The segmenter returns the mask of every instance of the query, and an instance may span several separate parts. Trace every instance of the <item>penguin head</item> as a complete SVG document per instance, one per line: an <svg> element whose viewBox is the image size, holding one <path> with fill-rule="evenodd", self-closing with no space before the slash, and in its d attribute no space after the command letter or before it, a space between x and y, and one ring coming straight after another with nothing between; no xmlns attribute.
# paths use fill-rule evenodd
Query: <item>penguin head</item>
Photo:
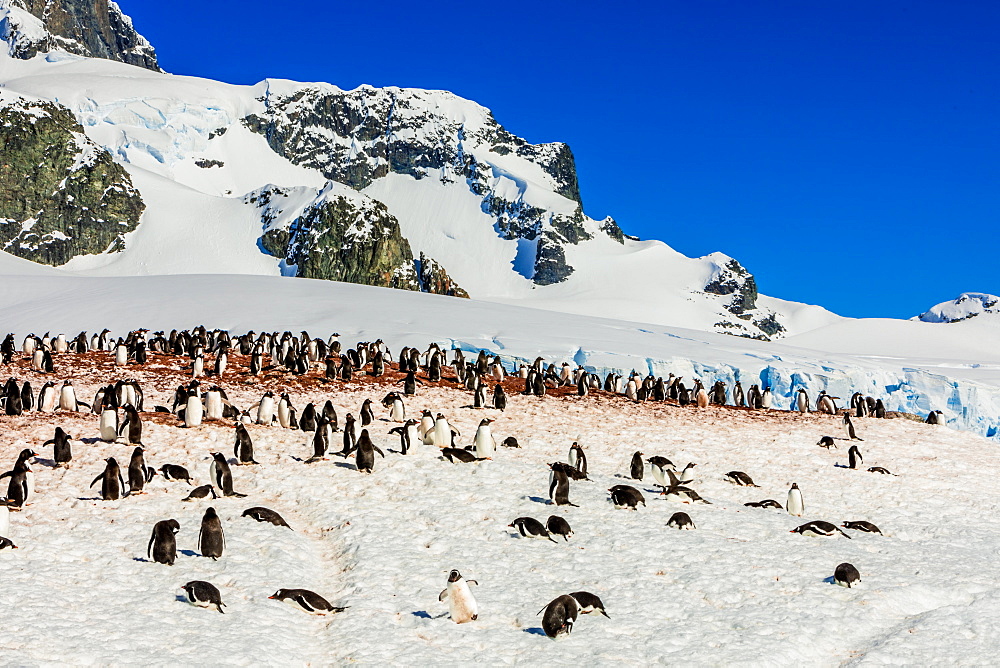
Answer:
<svg viewBox="0 0 1000 668"><path fill-rule="evenodd" d="M274 594L268 597L269 599L284 600L287 596L287 589L282 588L277 590Z"/></svg>
<svg viewBox="0 0 1000 668"><path fill-rule="evenodd" d="M173 534L177 534L179 532L180 526L179 522L175 519L167 520L167 525Z"/></svg>
<svg viewBox="0 0 1000 668"><path fill-rule="evenodd" d="M456 569L452 569L449 574L448 581L450 583L456 582L462 579L462 574Z"/></svg>

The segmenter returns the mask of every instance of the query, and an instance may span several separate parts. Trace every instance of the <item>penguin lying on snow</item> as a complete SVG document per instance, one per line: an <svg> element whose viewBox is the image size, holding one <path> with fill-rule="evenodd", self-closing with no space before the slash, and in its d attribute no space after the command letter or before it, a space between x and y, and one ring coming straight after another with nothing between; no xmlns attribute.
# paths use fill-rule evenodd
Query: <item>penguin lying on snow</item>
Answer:
<svg viewBox="0 0 1000 668"><path fill-rule="evenodd" d="M580 607L576 599L569 595L561 595L552 601L538 613L543 615L542 626L546 635L551 638L570 633L574 623L578 617Z"/></svg>
<svg viewBox="0 0 1000 668"><path fill-rule="evenodd" d="M870 522L862 520L863 521L846 521L841 525L845 528L870 533L876 533L880 534L882 533L877 526Z"/></svg>
<svg viewBox="0 0 1000 668"><path fill-rule="evenodd" d="M19 549L10 539L4 537L0 537L0 550L11 548L9 549Z"/></svg>
<svg viewBox="0 0 1000 668"><path fill-rule="evenodd" d="M546 539L550 541L555 542L544 525L539 521L530 517L521 517L514 520L508 527L511 528L516 528L523 537L531 538Z"/></svg>
<svg viewBox="0 0 1000 668"><path fill-rule="evenodd" d="M823 436L816 445L829 449L831 447L837 447L834 440L833 436Z"/></svg>
<svg viewBox="0 0 1000 668"><path fill-rule="evenodd" d="M807 536L831 536L838 533L849 539L851 538L839 528L831 523L823 521L812 521L795 528L789 533L797 533Z"/></svg>
<svg viewBox="0 0 1000 668"><path fill-rule="evenodd" d="M616 485L608 490L615 508L627 508L631 510L636 510L639 503L646 507L644 498L640 491L633 487L626 485Z"/></svg>
<svg viewBox="0 0 1000 668"><path fill-rule="evenodd" d="M209 495L213 499L219 498L217 493L211 485L202 485L192 490L189 495L181 501L190 501L197 499L207 498Z"/></svg>
<svg viewBox="0 0 1000 668"><path fill-rule="evenodd" d="M259 522L265 522L270 523L276 526L282 526L291 529L285 520L276 512L267 508L261 507L255 507L245 510L240 517L249 517Z"/></svg>
<svg viewBox="0 0 1000 668"><path fill-rule="evenodd" d="M195 580L189 582L182 586L190 603L195 606L207 608L213 606L221 613L225 614L222 609L225 605L221 600L221 594L215 586L208 582Z"/></svg>
<svg viewBox="0 0 1000 668"><path fill-rule="evenodd" d="M667 526L683 530L689 530L696 529L696 526L688 514L683 512L677 512L672 515L668 521Z"/></svg>
<svg viewBox="0 0 1000 668"><path fill-rule="evenodd" d="M604 616L610 619L610 616L606 612L604 604L598 596L589 592L581 591L568 594L576 600L580 607L580 614L589 614L594 612L598 612Z"/></svg>
<svg viewBox="0 0 1000 668"><path fill-rule="evenodd" d="M835 570L834 578L834 582L839 585L849 588L854 584L861 580L858 570L852 564L844 562L838 565Z"/></svg>
<svg viewBox="0 0 1000 668"><path fill-rule="evenodd" d="M783 509L783 507L780 503L776 501L771 499L761 501L757 502L748 502L744 504L745 507L762 508L768 508Z"/></svg>
<svg viewBox="0 0 1000 668"><path fill-rule="evenodd" d="M740 471L731 471L723 475L727 480L739 486L760 487L755 484L749 475Z"/></svg>
<svg viewBox="0 0 1000 668"><path fill-rule="evenodd" d="M166 480L185 480L189 485L193 485L189 473L186 468L178 465L166 464L161 466L159 470Z"/></svg>
<svg viewBox="0 0 1000 668"><path fill-rule="evenodd" d="M556 515L552 515L547 519L546 528L550 534L561 535L566 542L574 533L566 519Z"/></svg>
<svg viewBox="0 0 1000 668"><path fill-rule="evenodd" d="M267 598L293 604L309 614L318 615L334 614L342 612L350 606L338 607L332 605L322 596L310 590L304 589L288 589L282 588Z"/></svg>

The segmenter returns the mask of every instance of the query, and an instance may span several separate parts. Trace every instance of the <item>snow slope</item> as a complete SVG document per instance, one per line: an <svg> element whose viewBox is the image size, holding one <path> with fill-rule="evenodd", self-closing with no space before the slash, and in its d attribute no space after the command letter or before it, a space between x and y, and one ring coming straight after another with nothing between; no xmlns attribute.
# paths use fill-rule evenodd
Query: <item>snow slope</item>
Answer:
<svg viewBox="0 0 1000 668"><path fill-rule="evenodd" d="M93 415L58 413L4 419L8 438L0 447L0 460L9 464L23 446L36 448L37 497L13 518L10 536L21 549L0 551L4 578L0 601L11 614L0 628L0 644L8 661L19 664L345 664L427 665L484 663L530 665L693 664L698 665L989 664L1000 644L1000 595L992 569L1000 533L994 480L1000 463L995 444L975 435L903 420L860 420L865 464L887 467L896 477L845 468L844 447L830 451L814 446L819 435L839 432L838 417L712 408L703 410L629 404L619 398L512 397L507 412L467 409L468 393L423 387L407 408L445 412L468 441L481 417L497 417L496 436L516 435L524 448L499 451L493 460L455 466L438 457L435 446L419 446L403 457L380 414L370 430L384 453L371 476L358 475L349 459L303 464L310 451L301 432L251 425L259 467L233 467L235 489L248 498L182 502L190 486L155 477L144 495L103 502L88 486L108 455L127 462L131 446L96 442L97 422ZM232 426L210 423L187 430L164 418L144 425L147 465L178 464L189 468L197 485L208 481L209 452L231 448ZM699 463L694 487L712 504L691 506L661 499L650 482L625 479L631 454L636 450ZM555 643L542 635L538 610L558 595L583 590L600 595L611 617L581 616L570 637ZM570 499L580 507L547 506L547 462L562 460L575 438L585 444L592 481L571 483ZM437 598L452 567L477 582L478 621L456 626ZM321 387L287 386L296 405L332 398L341 416L386 389L359 383ZM280 587L308 587L348 610L331 618L313 618L266 598ZM576 532L568 543L523 539L506 526L519 515L544 519L561 514ZM178 562L171 567L148 562L146 548L152 524L167 517L179 520ZM873 521L885 535L848 531L852 538L805 538L789 530L812 519ZM150 402L165 403L180 363L157 360L148 369L128 368L123 374L143 382ZM197 532L207 506L217 508L227 536L226 551L217 562L198 556ZM179 586L192 579L205 579L219 587L227 614L186 606ZM77 437L71 469L49 468L50 449L39 447L58 424ZM73 379L84 397L115 373L110 354L97 354ZM783 500L791 481L803 488L807 516L744 507L746 501ZM251 386L237 375L222 380L236 404L247 406L266 388L281 392L287 381L279 377ZM647 503L636 512L613 509L605 490L616 483L640 488ZM261 504L282 513L294 531L239 517L244 509ZM834 569L841 561L855 564L863 580L852 590L830 584ZM735 487L721 478L731 469L747 472L761 488ZM698 528L680 532L665 525L674 511L688 512Z"/></svg>
<svg viewBox="0 0 1000 668"><path fill-rule="evenodd" d="M279 273L278 260L265 254L257 242L266 224L245 196L268 185L312 191L318 197L329 182L319 167L293 163L275 152L262 134L249 131L243 119L264 116L278 100L302 95L302 105L319 96L338 96L374 105L388 94L400 100L392 115L401 126L394 141L447 142L454 128L460 128L458 152L476 165L476 180L459 178L450 172L422 176L391 172L361 189L367 195L384 203L398 220L415 256L422 252L438 261L473 298L564 312L643 321L702 330L761 335L753 323L773 312L790 334L841 320L823 308L761 297L757 308L742 320L727 308L733 298L705 292L707 282L716 278L731 259L721 254L689 259L659 241L614 240L601 229L604 222L582 218L581 227L593 239L563 245L567 264L575 269L563 282L541 286L534 282L539 239L486 206L498 202L511 211L545 211L549 217L573 217L578 203L558 193L558 180L527 157L495 150L472 135L492 136L498 126L484 107L446 92L363 87L347 92L330 85L268 80L252 86L236 86L198 78L170 75L111 61L52 53L24 61L0 55L0 85L9 90L60 103L73 111L89 136L127 168L148 206L138 229L127 241L125 252L111 256L78 256L64 268L85 275L169 274L219 272L273 275ZM317 145L316 153L353 150L349 142L322 127L303 126L302 133ZM532 147L543 155L561 144ZM281 119L298 111L285 105Z"/></svg>

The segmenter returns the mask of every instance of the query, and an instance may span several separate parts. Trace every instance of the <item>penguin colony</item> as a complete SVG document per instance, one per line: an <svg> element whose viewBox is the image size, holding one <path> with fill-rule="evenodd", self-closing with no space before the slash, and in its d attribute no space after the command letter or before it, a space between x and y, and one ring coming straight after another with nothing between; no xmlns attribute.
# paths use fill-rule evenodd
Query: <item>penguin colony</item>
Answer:
<svg viewBox="0 0 1000 668"><path fill-rule="evenodd" d="M59 427L39 448L53 447L52 467L73 467L73 451L85 437L133 448L126 467L111 456L90 484L104 501L127 500L142 493L156 476L187 489L179 503L251 496L238 490L241 476L232 467L257 466L250 424L299 431L303 434L302 467L337 458L354 459L357 472L374 475L387 454L372 441L372 429L399 440L398 456L433 445L439 450L442 466L459 466L501 457L500 450L522 447L515 435L498 442L491 418L482 419L474 434L465 436L440 412L413 409L420 386L450 381L471 393L471 408L507 409L507 386L516 383L524 396L608 393L635 402L657 402L693 410L713 404L762 411L774 405L769 389L753 385L745 392L738 381L732 389L717 380L708 391L698 378L689 389L680 377L655 378L634 373L625 381L616 373L601 379L583 369L545 364L541 358L510 373L499 358L482 351L472 361L460 350L402 348L395 360L381 341L363 343L344 351L336 334L324 339L278 332L231 336L227 331L199 328L155 334L141 329L115 341L107 330L96 335L25 337L19 350L11 334L0 345L2 360L40 384L11 377L3 387L0 405L7 416L68 412L94 415L93 433L74 436ZM393 428L384 429L371 399L364 401L356 414L339 415L330 401L299 406L290 394L264 390L258 403L241 407L229 400L225 383L262 384L268 373L288 378L311 376L328 385L331 393L361 377L402 376L379 402ZM56 381L64 359L110 354L121 370L157 360L183 361L191 377L154 406L137 380L108 378L89 403L77 395L72 379ZM233 454L210 452L209 484L195 486L188 468L173 462L146 463L156 458L155 445L143 443L142 423L150 421L196 431L205 421L233 425ZM693 488L698 476L716 475L738 487L758 487L746 471L702 472L694 462L678 467L665 456L637 451L617 475L640 483L648 470L658 489L653 494L686 505L709 504ZM183 527L172 517L154 523L145 552L150 563L178 567L178 537L197 544L199 556L216 560L226 558L226 528L213 506L208 506L199 527ZM849 443L845 468L860 469L864 461L857 427L867 418L887 418L882 400L855 394L847 411L837 407L838 398L821 393L814 406L817 413L842 416L844 437L822 436L820 447L839 449L838 440ZM0 478L6 479L6 494L0 501L0 550L17 547L8 536L11 515L32 503L37 452L27 447ZM579 590L556 597L539 611L543 632L553 638L569 634L580 615L596 612L610 618L599 596ZM549 503L572 509L571 488L592 482L585 447L578 441L569 446L566 461L549 464ZM469 586L477 584L452 568L438 600L448 604L450 618L458 624L478 620L478 603ZM575 534L566 516L552 514L545 521L525 516L510 520L511 535L567 544ZM349 607L332 605L319 593L299 588L282 588L269 597L315 615L342 613ZM879 528L865 520L846 521L839 525L814 519L789 530L804 536L851 537L845 530L881 535ZM179 586L189 603L225 614L221 591L212 583L193 579ZM638 511L648 503L640 488L625 483L608 488L608 501L617 509ZM746 503L746 507L783 510L798 518L808 511L798 484L792 484L784 504L772 499ZM240 516L284 530L293 530L278 512L252 504ZM856 586L862 577L852 564L837 565L833 581L846 587ZM693 516L680 510L665 525L678 530L697 530ZM799 389L795 406L802 412L812 411L806 390ZM933 425L945 421L940 411L931 412L926 421ZM886 467L873 466L866 471L892 476ZM531 435L521 435L528 448Z"/></svg>

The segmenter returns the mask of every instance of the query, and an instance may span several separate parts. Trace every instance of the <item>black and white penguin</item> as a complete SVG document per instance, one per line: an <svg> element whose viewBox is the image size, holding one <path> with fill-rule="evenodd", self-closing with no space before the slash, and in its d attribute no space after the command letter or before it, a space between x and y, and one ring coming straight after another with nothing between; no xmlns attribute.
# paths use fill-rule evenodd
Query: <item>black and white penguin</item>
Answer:
<svg viewBox="0 0 1000 668"><path fill-rule="evenodd" d="M182 501L191 501L197 499L202 499L211 496L212 500L219 498L214 488L210 485L203 485L193 489Z"/></svg>
<svg viewBox="0 0 1000 668"><path fill-rule="evenodd" d="M852 564L844 562L838 565L835 570L834 577L834 582L839 585L850 589L853 585L861 580L858 570Z"/></svg>
<svg viewBox="0 0 1000 668"><path fill-rule="evenodd" d="M791 515L801 517L804 512L804 503L801 491L797 484L798 483L793 483L788 493L786 507L787 512Z"/></svg>
<svg viewBox="0 0 1000 668"><path fill-rule="evenodd" d="M361 426L367 426L374 421L374 414L372 408L372 402L370 398L366 398L360 410Z"/></svg>
<svg viewBox="0 0 1000 668"><path fill-rule="evenodd" d="M452 570L449 574L446 588L439 596L439 601L448 601L450 616L455 623L460 624L478 620L478 605L469 588L470 583L478 585L477 580L465 580L458 570Z"/></svg>
<svg viewBox="0 0 1000 668"><path fill-rule="evenodd" d="M570 448L568 456L569 465L575 468L586 476L587 472L587 460L586 455L582 447L577 440L575 441Z"/></svg>
<svg viewBox="0 0 1000 668"><path fill-rule="evenodd" d="M44 443L42 447L53 444L53 460L57 466L68 466L72 459L72 454L71 443L72 437L68 434L60 427L56 427L54 438Z"/></svg>
<svg viewBox="0 0 1000 668"><path fill-rule="evenodd" d="M746 507L773 509L782 509L784 508L780 503L775 500L767 499L762 501L756 502L749 502L743 504Z"/></svg>
<svg viewBox="0 0 1000 668"><path fill-rule="evenodd" d="M75 393L75 389L70 380L64 382L59 397L59 409L68 411L79 412L81 406L85 406L89 409L89 404L79 401Z"/></svg>
<svg viewBox="0 0 1000 668"><path fill-rule="evenodd" d="M876 418L883 419L886 417L886 409L882 399L877 399L875 402L875 406L872 413Z"/></svg>
<svg viewBox="0 0 1000 668"><path fill-rule="evenodd" d="M53 412L58 405L59 393L56 389L52 381L47 381L39 391L37 403L38 410L42 412Z"/></svg>
<svg viewBox="0 0 1000 668"><path fill-rule="evenodd" d="M619 509L624 508L631 510L637 510L637 506L641 503L644 507L646 506L644 498L640 491L633 487L626 485L616 485L608 490L614 507Z"/></svg>
<svg viewBox="0 0 1000 668"><path fill-rule="evenodd" d="M863 463L863 458L859 449L856 445L852 445L849 450L848 454L849 458L849 468L853 469L857 468L857 464Z"/></svg>
<svg viewBox="0 0 1000 668"><path fill-rule="evenodd" d="M512 436L509 436L502 441L501 446L511 448L519 448L521 447L516 437Z"/></svg>
<svg viewBox="0 0 1000 668"><path fill-rule="evenodd" d="M547 519L546 528L550 534L561 535L566 542L574 534L567 520L560 516L556 515L552 515Z"/></svg>
<svg viewBox="0 0 1000 668"><path fill-rule="evenodd" d="M544 631L548 637L553 638L571 633L573 625L578 617L579 613L579 605L576 599L569 595L561 595L552 601L539 612L543 615L542 626Z"/></svg>
<svg viewBox="0 0 1000 668"><path fill-rule="evenodd" d="M18 546L16 545L8 538L0 536L0 550L7 549L18 549Z"/></svg>
<svg viewBox="0 0 1000 668"><path fill-rule="evenodd" d="M845 521L842 526L849 529L869 533L874 533L883 534L878 527L872 523L867 521L862 520L860 521Z"/></svg>
<svg viewBox="0 0 1000 668"><path fill-rule="evenodd" d="M252 507L244 511L240 517L249 517L259 522L267 522L277 526L282 526L291 529L281 515L274 511L264 507Z"/></svg>
<svg viewBox="0 0 1000 668"><path fill-rule="evenodd" d="M199 551L203 557L208 557L216 560L222 556L225 545L225 538L221 520L213 507L209 507L204 514L199 534Z"/></svg>
<svg viewBox="0 0 1000 668"><path fill-rule="evenodd" d="M946 423L946 420L942 411L938 410L932 410L928 415L925 421L928 424L938 425L942 425Z"/></svg>
<svg viewBox="0 0 1000 668"><path fill-rule="evenodd" d="M165 480L185 480L189 485L193 485L189 472L183 466L168 464L166 464L161 466L159 470L164 477Z"/></svg>
<svg viewBox="0 0 1000 668"><path fill-rule="evenodd" d="M441 449L440 454L446 458L449 462L454 463L458 462L465 463L469 463L480 460L473 452L459 448L453 448L450 447Z"/></svg>
<svg viewBox="0 0 1000 668"><path fill-rule="evenodd" d="M549 499L557 505L567 505L577 507L577 504L574 504L569 501L569 491L570 487L569 478L563 469L554 464L550 465L551 471L549 489Z"/></svg>
<svg viewBox="0 0 1000 668"><path fill-rule="evenodd" d="M610 618L601 599L596 595L592 593L583 591L568 594L576 600L580 607L580 614L590 614L594 612L598 612L604 616Z"/></svg>
<svg viewBox="0 0 1000 668"><path fill-rule="evenodd" d="M214 606L219 612L224 614L222 607L226 607L221 598L221 594L215 586L207 582L196 580L186 583L182 588L186 594L188 600L193 606L208 608Z"/></svg>
<svg viewBox="0 0 1000 668"><path fill-rule="evenodd" d="M797 410L801 413L806 413L810 411L808 394L805 389L801 388L797 390Z"/></svg>
<svg viewBox="0 0 1000 668"><path fill-rule="evenodd" d="M852 420L850 414L845 412L843 416L843 424L846 435L849 440L856 440L863 441L863 439L859 438L856 434L855 428Z"/></svg>
<svg viewBox="0 0 1000 668"><path fill-rule="evenodd" d="M210 479L215 486L226 497L232 496L241 498L247 496L244 494L236 493L233 488L233 479L231 469L224 455L220 453L211 453L213 458L210 468Z"/></svg>
<svg viewBox="0 0 1000 668"><path fill-rule="evenodd" d="M508 527L517 529L521 536L529 538L536 538L555 542L544 525L539 521L530 517L519 517L512 522Z"/></svg>
<svg viewBox="0 0 1000 668"><path fill-rule="evenodd" d="M348 607L337 607L332 605L322 596L310 590L304 589L289 589L281 588L268 598L292 604L309 614L318 615L336 614L344 611Z"/></svg>
<svg viewBox="0 0 1000 668"><path fill-rule="evenodd" d="M384 408L389 409L389 420L401 423L406 421L406 413L404 401L398 393L394 392L390 392L381 402Z"/></svg>
<svg viewBox="0 0 1000 668"><path fill-rule="evenodd" d="M102 482L101 494L103 500L118 500L124 496L125 482L118 463L112 456L106 459L106 469L94 479L90 486L93 487L98 481Z"/></svg>
<svg viewBox="0 0 1000 668"><path fill-rule="evenodd" d="M106 442L113 442L117 439L119 430L119 419L117 409L113 407L105 407L101 410L99 422L100 439Z"/></svg>
<svg viewBox="0 0 1000 668"><path fill-rule="evenodd" d="M128 428L127 435L128 443L134 445L141 445L142 423L138 411L131 405L124 405L123 410L125 416L120 425L118 431L119 437Z"/></svg>
<svg viewBox="0 0 1000 668"><path fill-rule="evenodd" d="M868 467L868 472L878 473L884 475L897 475L892 473L883 467L879 466L874 466L869 468Z"/></svg>
<svg viewBox="0 0 1000 668"><path fill-rule="evenodd" d="M374 456L376 452L384 458L384 452L372 442L367 429L363 429L357 443L356 450L356 467L359 472L370 474L373 470L375 462Z"/></svg>
<svg viewBox="0 0 1000 668"><path fill-rule="evenodd" d="M836 447L835 439L831 436L823 436L817 444L821 447L828 449L831 447Z"/></svg>
<svg viewBox="0 0 1000 668"><path fill-rule="evenodd" d="M812 521L795 528L789 533L798 533L805 536L831 536L838 533L849 539L851 538L834 524L823 521Z"/></svg>
<svg viewBox="0 0 1000 668"><path fill-rule="evenodd" d="M169 565L174 565L176 558L176 535L180 528L179 523L173 519L159 521L154 525L149 543L147 547L147 557L152 558L154 562Z"/></svg>
<svg viewBox="0 0 1000 668"><path fill-rule="evenodd" d="M252 440L246 427L241 422L237 422L235 426L235 434L234 455L237 461L237 465L254 464L259 464L254 459L253 445Z"/></svg>
<svg viewBox="0 0 1000 668"><path fill-rule="evenodd" d="M477 429L474 439L474 445L477 456L482 459L492 459L492 456L496 453L497 447L496 441L492 434L490 425L496 420L489 418L484 418L480 423Z"/></svg>
<svg viewBox="0 0 1000 668"><path fill-rule="evenodd" d="M643 454L640 450L633 454L630 465L630 475L632 479L639 480L643 480L644 470Z"/></svg>
<svg viewBox="0 0 1000 668"><path fill-rule="evenodd" d="M755 484L749 475L740 471L730 471L723 476L728 481L733 483L738 486L759 487L759 486Z"/></svg>
<svg viewBox="0 0 1000 668"><path fill-rule="evenodd" d="M419 424L417 420L413 419L409 419L403 425L392 428L388 433L390 434L399 434L400 440L401 454L406 455L414 444L418 442L419 438L417 426Z"/></svg>
<svg viewBox="0 0 1000 668"><path fill-rule="evenodd" d="M494 386L493 399L494 408L501 411L505 411L507 404L507 396L501 384L499 382Z"/></svg>
<svg viewBox="0 0 1000 668"><path fill-rule="evenodd" d="M143 493L144 487L152 478L155 473L154 469L147 467L144 458L144 449L140 446L136 446L131 456L128 471L129 496L130 495Z"/></svg>
<svg viewBox="0 0 1000 668"><path fill-rule="evenodd" d="M691 530L696 528L695 524L687 513L681 512L675 512L668 521L667 526L684 530Z"/></svg>

